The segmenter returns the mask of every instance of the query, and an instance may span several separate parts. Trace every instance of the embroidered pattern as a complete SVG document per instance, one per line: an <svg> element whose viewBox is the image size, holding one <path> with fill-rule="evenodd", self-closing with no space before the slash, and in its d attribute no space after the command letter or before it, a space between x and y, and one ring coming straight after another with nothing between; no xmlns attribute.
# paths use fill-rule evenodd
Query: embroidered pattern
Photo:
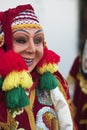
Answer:
<svg viewBox="0 0 87 130"><path fill-rule="evenodd" d="M58 130L58 122L57 117L53 109L49 107L43 107L43 108L39 110L36 116L36 130L50 130L50 129L54 130Z"/></svg>
<svg viewBox="0 0 87 130"><path fill-rule="evenodd" d="M79 73L77 76L77 77L80 81L80 85L81 89L85 95L86 93L87 95L87 80L83 78L85 77L81 76L83 75Z"/></svg>
<svg viewBox="0 0 87 130"><path fill-rule="evenodd" d="M11 113L11 114L14 119L17 115L21 115L24 111L23 107L22 109L12 109L8 111ZM17 126L16 127L17 129L19 125L19 123L20 122L16 121ZM19 128L19 129L16 130L26 130L22 128ZM14 130L12 125L11 128L13 130Z"/></svg>
<svg viewBox="0 0 87 130"><path fill-rule="evenodd" d="M52 101L50 96L50 92L48 91L43 90L45 91L43 91L39 89L37 89L37 95L39 103L50 106L52 106Z"/></svg>
<svg viewBox="0 0 87 130"><path fill-rule="evenodd" d="M23 113L24 110L22 109L12 109L8 112L10 112L14 119L16 116L17 115L21 115L19 114Z"/></svg>

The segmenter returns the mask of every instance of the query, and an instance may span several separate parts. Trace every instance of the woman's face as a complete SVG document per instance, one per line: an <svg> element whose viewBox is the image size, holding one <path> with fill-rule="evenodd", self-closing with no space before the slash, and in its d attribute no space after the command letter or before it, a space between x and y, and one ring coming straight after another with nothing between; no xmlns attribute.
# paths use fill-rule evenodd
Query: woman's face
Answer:
<svg viewBox="0 0 87 130"><path fill-rule="evenodd" d="M38 63L42 57L43 55L43 49L44 37L43 30L39 29L32 28L28 28L26 29L18 29L13 32L13 48L14 52L18 53L22 56L25 61L27 66L28 66L29 72L31 72L35 67Z"/></svg>
<svg viewBox="0 0 87 130"><path fill-rule="evenodd" d="M82 68L84 73L87 73L87 39L86 41L83 52L82 59Z"/></svg>

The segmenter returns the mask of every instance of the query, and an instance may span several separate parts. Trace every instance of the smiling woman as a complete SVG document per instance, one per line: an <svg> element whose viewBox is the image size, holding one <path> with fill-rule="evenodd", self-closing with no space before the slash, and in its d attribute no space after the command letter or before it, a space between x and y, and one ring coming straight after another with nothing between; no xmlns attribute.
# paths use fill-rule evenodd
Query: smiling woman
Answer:
<svg viewBox="0 0 87 130"><path fill-rule="evenodd" d="M29 4L25 5L20 5L15 8L9 9L5 11L0 13L0 69L0 130L14 130L18 129L29 130L41 130L39 129L48 130L76 130L75 125L73 119L71 115L72 109L72 105L71 105L67 82L63 77L58 70L58 63L60 60L60 56L51 50L48 49L45 41L43 29L40 24L35 14L33 7Z"/></svg>

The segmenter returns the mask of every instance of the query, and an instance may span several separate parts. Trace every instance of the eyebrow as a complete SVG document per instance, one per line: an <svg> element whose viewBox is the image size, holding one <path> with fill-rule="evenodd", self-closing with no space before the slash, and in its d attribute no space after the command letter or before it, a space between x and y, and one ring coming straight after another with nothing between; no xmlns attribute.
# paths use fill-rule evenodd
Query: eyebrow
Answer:
<svg viewBox="0 0 87 130"><path fill-rule="evenodd" d="M22 31L27 33L30 34L28 31L22 29L18 29L13 32L14 33L18 31ZM36 34L40 32L42 32L41 28L40 30L38 30L33 34Z"/></svg>
<svg viewBox="0 0 87 130"><path fill-rule="evenodd" d="M38 30L33 34L36 34L40 32L42 32L42 30Z"/></svg>
<svg viewBox="0 0 87 130"><path fill-rule="evenodd" d="M14 33L18 31L22 31L27 33L30 34L28 31L22 29L18 29L13 32Z"/></svg>

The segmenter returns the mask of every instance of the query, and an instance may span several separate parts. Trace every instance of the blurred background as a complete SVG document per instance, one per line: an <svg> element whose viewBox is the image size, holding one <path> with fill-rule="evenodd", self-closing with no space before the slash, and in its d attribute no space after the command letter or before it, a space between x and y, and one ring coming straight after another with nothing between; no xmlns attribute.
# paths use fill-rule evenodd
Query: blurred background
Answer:
<svg viewBox="0 0 87 130"><path fill-rule="evenodd" d="M0 4L0 11L3 11L9 8L14 7L15 7L20 4L26 4L31 3L34 7L36 11L36 13L39 18L41 24L42 24L44 31L47 44L49 48L55 51L60 55L61 59L60 63L59 64L59 69L63 76L66 78L68 74L74 59L76 57L77 53L78 40L79 28L79 22L80 4L80 0L14 0L16 1L10 0L2 0ZM81 1L82 3L82 0Z"/></svg>

